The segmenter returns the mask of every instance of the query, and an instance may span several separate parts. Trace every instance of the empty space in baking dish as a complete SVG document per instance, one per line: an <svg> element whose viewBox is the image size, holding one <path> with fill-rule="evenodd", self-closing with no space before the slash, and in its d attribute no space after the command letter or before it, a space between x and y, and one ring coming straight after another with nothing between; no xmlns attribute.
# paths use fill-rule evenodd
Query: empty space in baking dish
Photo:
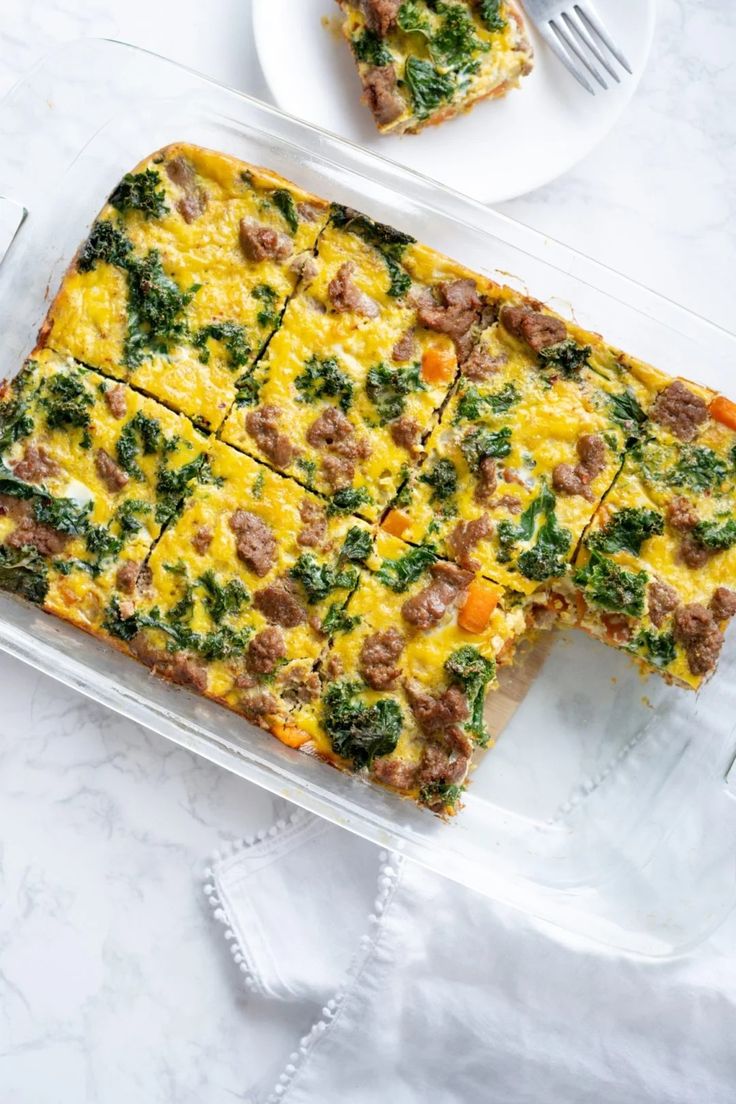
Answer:
<svg viewBox="0 0 736 1104"><path fill-rule="evenodd" d="M0 594L0 646L39 669L235 773L466 885L585 936L644 955L671 955L699 941L723 919L736 900L733 853L736 806L725 780L736 750L736 643L731 634L716 678L697 697L642 678L627 658L578 633L560 634L535 684L494 749L481 758L461 813L448 824L403 800L289 749L220 707L151 678L146 670L76 630ZM0 266L0 378L14 375L28 352L62 275L111 188L125 172L153 150L175 140L196 142L277 170L299 185L397 226L476 269L529 290L581 324L667 371L727 389L736 343L732 336L549 239L381 159L152 55L117 43L86 41L69 44L46 60L0 104L0 126L6 138L0 192L29 211Z"/></svg>

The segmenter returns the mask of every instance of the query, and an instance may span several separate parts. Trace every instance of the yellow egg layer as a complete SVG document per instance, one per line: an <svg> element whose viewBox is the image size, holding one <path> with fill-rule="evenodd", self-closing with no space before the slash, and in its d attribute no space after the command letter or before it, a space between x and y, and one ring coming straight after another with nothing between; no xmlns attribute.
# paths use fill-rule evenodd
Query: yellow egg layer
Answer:
<svg viewBox="0 0 736 1104"><path fill-rule="evenodd" d="M175 315L181 326L180 335L162 343L150 329L140 311L141 327L131 333L130 279L127 268L101 260L87 271L72 267L49 313L43 339L54 349L133 384L213 430L220 425L235 398L238 379L252 363L276 327L285 303L297 284L300 254L311 253L327 217L327 205L267 170L253 168L233 158L185 144L175 144L143 161L133 174L154 173L164 212L156 218L139 209L118 209L109 202L98 217L122 232L132 248L128 258L141 263L155 251L169 289L189 299ZM281 259L254 260L245 255L238 236L243 219L284 236L289 253ZM212 327L238 327L239 346L235 356ZM143 333L142 346L134 345Z"/></svg>
<svg viewBox="0 0 736 1104"><path fill-rule="evenodd" d="M206 441L190 422L127 387L120 388L122 406L118 417L113 414L104 395L117 385L68 359L41 349L13 384L13 398L32 428L3 452L3 467L14 474L15 493L26 496L34 518L51 523L59 518L68 535L64 548L46 556L48 585L44 607L90 630L99 627L120 566L130 561L142 564L176 502L197 479ZM121 470L122 487L112 489L99 472L99 456L102 451L119 466L121 455L130 457L128 470ZM40 450L48 473L30 481L18 480L25 458ZM0 546L19 526L12 509L0 518ZM180 493L161 492L161 483L180 488ZM140 424L149 434L148 445L141 434Z"/></svg>

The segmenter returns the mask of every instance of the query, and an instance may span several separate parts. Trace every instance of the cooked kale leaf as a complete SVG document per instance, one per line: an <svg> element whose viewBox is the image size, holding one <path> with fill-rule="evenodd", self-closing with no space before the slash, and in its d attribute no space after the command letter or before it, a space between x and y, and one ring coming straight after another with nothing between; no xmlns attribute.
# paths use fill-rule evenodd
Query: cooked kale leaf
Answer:
<svg viewBox="0 0 736 1104"><path fill-rule="evenodd" d="M368 708L357 696L362 687L359 682L341 681L330 685L323 696L323 723L336 754L350 761L356 769L369 766L375 757L388 755L395 750L403 725L403 716L399 704L392 698L380 698Z"/></svg>
<svg viewBox="0 0 736 1104"><path fill-rule="evenodd" d="M488 52L489 46L478 37L471 15L465 6L455 3L437 3L437 9L443 16L442 25L430 39L429 48L433 61L442 69L448 69L464 73L472 71L474 53Z"/></svg>
<svg viewBox="0 0 736 1104"><path fill-rule="evenodd" d="M93 503L86 503L83 507L70 498L60 497L56 498L39 492L34 497L34 514L37 521L63 533L73 536L86 534Z"/></svg>
<svg viewBox="0 0 736 1104"><path fill-rule="evenodd" d="M649 629L644 629L638 633L630 647L631 651L644 651L652 664L660 668L664 668L670 665L676 658L676 647L673 634L669 632L658 633Z"/></svg>
<svg viewBox="0 0 736 1104"><path fill-rule="evenodd" d="M301 402L312 403L327 396L336 398L341 409L346 412L350 409L353 399L354 384L340 367L335 357L319 359L315 354L305 363L304 370L294 381Z"/></svg>
<svg viewBox="0 0 736 1104"><path fill-rule="evenodd" d="M255 287L251 293L252 297L262 304L262 308L257 316L258 324L263 327L276 328L280 321L279 294L273 287L267 284L262 284Z"/></svg>
<svg viewBox="0 0 736 1104"><path fill-rule="evenodd" d="M157 502L155 517L159 525L164 525L177 516L183 505L184 499L193 483L198 482L203 484L216 482L211 472L208 460L203 454L188 463L176 469L167 468L164 464L159 468L156 487Z"/></svg>
<svg viewBox="0 0 736 1104"><path fill-rule="evenodd" d="M366 391L378 414L382 425L399 417L405 409L407 395L413 392L426 389L420 374L420 367L418 363L401 368L393 368L381 363L369 370L366 382Z"/></svg>
<svg viewBox="0 0 736 1104"><path fill-rule="evenodd" d="M196 284L184 291L164 272L159 252L154 249L142 260L129 260L126 267L128 275L128 325L123 360L127 367L136 367L151 353L167 354L171 346L188 338L188 328L185 315L186 309L200 287Z"/></svg>
<svg viewBox="0 0 736 1104"><path fill-rule="evenodd" d="M701 521L693 528L693 535L700 545L712 552L726 551L736 545L736 520L730 518L720 524L716 521Z"/></svg>
<svg viewBox="0 0 736 1104"><path fill-rule="evenodd" d="M413 237L384 224L377 222L358 212L340 205L333 204L331 220L334 226L354 233L379 252L389 272L390 282L388 293L391 297L399 298L407 293L411 286L411 279L400 263L407 246L415 241Z"/></svg>
<svg viewBox="0 0 736 1104"><path fill-rule="evenodd" d="M446 502L454 496L459 487L457 471L452 461L447 458L441 458L436 460L431 468L421 474L419 479L433 490L429 503L440 502Z"/></svg>
<svg viewBox="0 0 736 1104"><path fill-rule="evenodd" d="M620 551L627 551L634 555L639 555L643 542L652 537L664 533L664 516L653 509L626 507L615 512L604 526L589 538L588 547L593 550L611 554Z"/></svg>
<svg viewBox="0 0 736 1104"><path fill-rule="evenodd" d="M531 541L536 533L535 546L521 553L516 563L521 574L533 581L542 581L565 574L567 567L565 558L571 545L571 532L559 525L555 512L556 500L548 485L544 483L537 498L532 501L516 523L504 520L499 523L497 533L499 540L499 560L504 563L511 559L515 544ZM537 530L537 523L541 518L541 523Z"/></svg>
<svg viewBox="0 0 736 1104"><path fill-rule="evenodd" d="M502 0L478 0L478 7L479 15L485 26L490 32L503 30L506 26L506 21L501 14Z"/></svg>
<svg viewBox="0 0 736 1104"><path fill-rule="evenodd" d="M373 31L366 29L363 33L352 40L352 48L357 61L367 64L373 67L380 67L391 64L393 60L393 56L382 38Z"/></svg>
<svg viewBox="0 0 736 1104"><path fill-rule="evenodd" d="M465 692L471 716L466 726L480 746L487 746L490 736L485 727L483 716L485 697L488 684L495 678L496 666L494 661L483 656L476 646L465 645L452 653L445 662L445 669L451 677Z"/></svg>
<svg viewBox="0 0 736 1104"><path fill-rule="evenodd" d="M287 189L276 189L272 195L272 199L275 205L283 216L293 234L297 232L299 224L299 217L297 207L293 195Z"/></svg>
<svg viewBox="0 0 736 1104"><path fill-rule="evenodd" d="M425 14L421 11L416 3L412 0L406 0L400 7L397 17L397 24L400 30L406 33L419 33L423 35L427 38L431 37L432 30L431 26Z"/></svg>
<svg viewBox="0 0 736 1104"><path fill-rule="evenodd" d="M508 456L511 450L511 427L504 427L496 431L492 431L482 427L470 431L464 436L460 444L460 448L471 471L478 473L482 460L489 457L500 458Z"/></svg>
<svg viewBox="0 0 736 1104"><path fill-rule="evenodd" d="M576 572L573 578L576 585L582 588L586 599L590 604L606 610L638 618L644 613L646 588L649 576L645 571L631 572L594 551L584 568Z"/></svg>
<svg viewBox="0 0 736 1104"><path fill-rule="evenodd" d="M43 558L34 546L25 546L15 549L0 544L0 588L19 595L36 604L42 604L48 592L47 568Z"/></svg>
<svg viewBox="0 0 736 1104"><path fill-rule="evenodd" d="M94 405L94 399L85 386L79 374L57 374L46 381L40 403L46 412L46 421L49 429L69 427L87 429L91 424L90 408Z"/></svg>
<svg viewBox="0 0 736 1104"><path fill-rule="evenodd" d="M444 809L454 809L458 803L463 792L463 787L456 784L433 782L422 785L420 792L420 802L436 810L441 806Z"/></svg>
<svg viewBox="0 0 736 1104"><path fill-rule="evenodd" d="M143 472L137 462L137 458L140 454L151 455L158 453L163 447L164 439L158 419L148 417L139 410L125 425L116 444L116 455L119 465L129 474L139 479L145 478Z"/></svg>
<svg viewBox="0 0 736 1104"><path fill-rule="evenodd" d="M455 82L452 76L446 73L442 73L429 61L411 55L406 62L404 72L404 81L411 96L415 113L419 119L428 118L441 104L451 100L455 90Z"/></svg>
<svg viewBox="0 0 736 1104"><path fill-rule="evenodd" d="M372 499L365 487L355 488L349 487L336 491L332 496L327 507L327 516L334 516L356 512L361 505L372 503Z"/></svg>
<svg viewBox="0 0 736 1104"><path fill-rule="evenodd" d="M455 418L456 424L463 420L476 421L482 416L483 411L487 409L494 414L499 414L508 411L520 398L519 392L513 383L509 383L496 392L483 392L474 386L468 387L461 396L458 402Z"/></svg>
<svg viewBox="0 0 736 1104"><path fill-rule="evenodd" d="M224 585L218 581L213 570L209 569L199 577L198 583L204 594L203 603L214 623L219 624L225 616L239 613L241 609L249 603L250 599L247 589L239 579L235 578L230 580Z"/></svg>
<svg viewBox="0 0 736 1104"><path fill-rule="evenodd" d="M346 589L351 590L358 584L358 569L352 568L342 569L325 562L321 563L310 553L302 553L288 574L303 586L309 604L315 604L323 600L335 589Z"/></svg>
<svg viewBox="0 0 736 1104"><path fill-rule="evenodd" d="M329 607L321 623L321 631L328 636L333 636L338 633L351 631L362 621L360 616L352 616L347 613L342 605L338 603L333 603Z"/></svg>
<svg viewBox="0 0 736 1104"><path fill-rule="evenodd" d="M395 559L385 558L377 572L377 578L392 590L398 593L403 593L427 571L436 562L437 557L433 549L426 545L421 545L407 551Z"/></svg>
<svg viewBox="0 0 736 1104"><path fill-rule="evenodd" d="M636 397L629 388L623 392L609 396L609 406L611 417L619 423L629 435L634 435L637 431L646 421L647 417Z"/></svg>
<svg viewBox="0 0 736 1104"><path fill-rule="evenodd" d="M718 490L729 475L726 463L711 449L705 446L686 446L682 450L679 461L668 474L667 481L670 485L687 487L696 491Z"/></svg>
<svg viewBox="0 0 736 1104"><path fill-rule="evenodd" d="M347 560L354 563L363 563L371 555L373 548L373 541L370 531L354 525L348 531L339 556L340 560Z"/></svg>
<svg viewBox="0 0 736 1104"><path fill-rule="evenodd" d="M561 372L563 376L570 378L577 374L583 366L587 364L592 351L591 346L580 346L573 339L568 339L541 350L538 354L539 363L543 367L551 367Z"/></svg>
<svg viewBox="0 0 736 1104"><path fill-rule="evenodd" d="M121 213L139 209L146 219L160 218L170 210L165 200L165 194L158 171L149 168L139 173L127 173L110 196L109 203Z"/></svg>
<svg viewBox="0 0 736 1104"><path fill-rule="evenodd" d="M89 236L80 254L77 266L80 272L88 272L94 269L99 261L123 268L127 265L132 251L132 244L123 232L110 221L98 221L93 226Z"/></svg>
<svg viewBox="0 0 736 1104"><path fill-rule="evenodd" d="M28 412L27 404L21 397L4 403L0 404L0 456L15 443L28 435L33 431L34 425L33 419Z"/></svg>
<svg viewBox="0 0 736 1104"><path fill-rule="evenodd" d="M221 343L227 354L229 366L233 369L244 367L247 363L252 350L250 346L245 328L240 324L230 321L212 323L198 331L193 340L193 344L199 351L199 360L205 364L209 363L211 352L208 344L210 340Z"/></svg>

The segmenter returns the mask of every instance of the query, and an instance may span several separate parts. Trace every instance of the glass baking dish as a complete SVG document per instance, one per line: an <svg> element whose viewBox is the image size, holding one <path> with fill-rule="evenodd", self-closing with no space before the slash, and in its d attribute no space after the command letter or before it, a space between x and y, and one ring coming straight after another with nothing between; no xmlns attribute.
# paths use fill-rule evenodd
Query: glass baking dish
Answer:
<svg viewBox="0 0 736 1104"><path fill-rule="evenodd" d="M727 780L736 747L736 638L728 641L718 675L697 697L642 678L627 658L577 633L559 635L541 674L494 750L481 761L460 816L447 825L427 812L289 749L213 704L150 677L146 670L70 627L6 595L0 595L0 647L68 685L233 772L385 847L392 848L457 881L581 935L644 956L672 956L699 942L723 919L735 902L736 789ZM111 187L143 156L173 140L196 142L278 170L304 187L394 224L473 267L532 293L620 346L674 374L681 373L727 391L736 354L735 337L588 259L454 192L168 61L120 43L84 39L66 46L41 63L0 105L3 156L0 168L0 379L15 374L28 352L61 276Z"/></svg>

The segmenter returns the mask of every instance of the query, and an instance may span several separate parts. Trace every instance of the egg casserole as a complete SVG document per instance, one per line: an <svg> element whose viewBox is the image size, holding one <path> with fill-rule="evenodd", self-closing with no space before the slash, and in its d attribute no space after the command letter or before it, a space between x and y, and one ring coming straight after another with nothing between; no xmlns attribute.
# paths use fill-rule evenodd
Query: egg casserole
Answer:
<svg viewBox="0 0 736 1104"><path fill-rule="evenodd" d="M121 180L69 269L27 365L0 393L0 586L116 646L158 675L220 703L299 749L444 813L457 808L478 748L489 745L483 709L492 710L498 668L512 663L518 642L555 623L579 626L678 686L695 689L715 670L727 621L736 611L736 404L697 385L670 378L548 310L367 216L309 195L272 173L180 143L155 154Z"/></svg>
<svg viewBox="0 0 736 1104"><path fill-rule="evenodd" d="M517 5L506 0L337 0L344 14L342 32L353 53L363 89L363 100L372 112L380 133L414 133L468 111L481 100L501 97L520 83L533 68L533 52Z"/></svg>

